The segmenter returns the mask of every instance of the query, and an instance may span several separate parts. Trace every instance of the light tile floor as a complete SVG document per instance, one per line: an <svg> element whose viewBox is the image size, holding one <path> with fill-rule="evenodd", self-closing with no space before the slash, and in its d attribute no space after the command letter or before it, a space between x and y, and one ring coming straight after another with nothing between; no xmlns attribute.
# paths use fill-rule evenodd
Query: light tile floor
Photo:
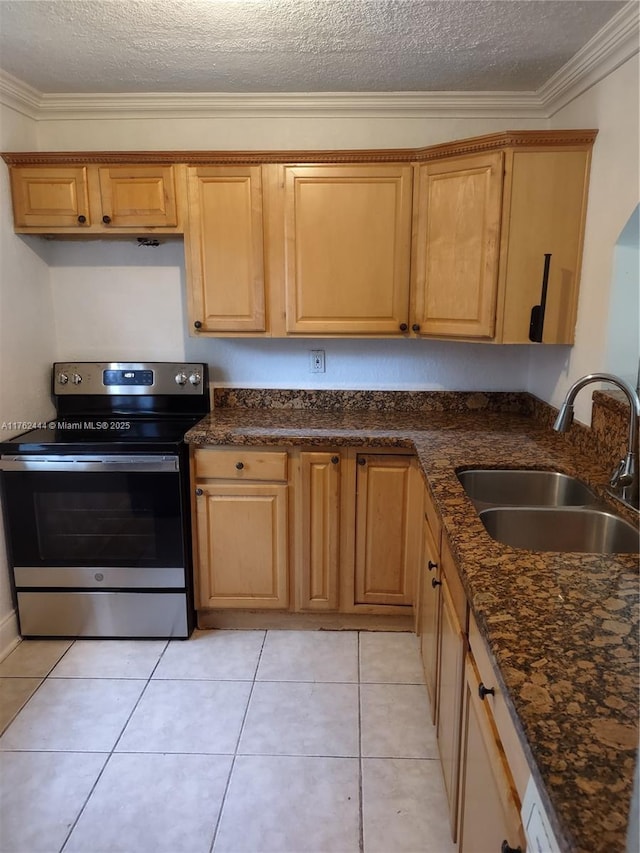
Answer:
<svg viewBox="0 0 640 853"><path fill-rule="evenodd" d="M219 631L197 631L189 641L24 641L0 665L0 797L0 853L338 853L453 853L434 730L430 723L417 643L413 635L387 632Z"/></svg>

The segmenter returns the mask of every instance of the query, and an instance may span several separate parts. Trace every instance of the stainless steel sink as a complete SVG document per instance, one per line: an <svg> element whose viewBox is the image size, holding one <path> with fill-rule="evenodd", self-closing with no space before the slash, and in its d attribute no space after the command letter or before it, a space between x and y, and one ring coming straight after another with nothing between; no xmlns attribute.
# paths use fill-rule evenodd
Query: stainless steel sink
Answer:
<svg viewBox="0 0 640 853"><path fill-rule="evenodd" d="M490 505L509 506L583 506L601 503L595 494L580 480L558 472L539 470L494 469L467 469L457 475L467 494L479 509Z"/></svg>
<svg viewBox="0 0 640 853"><path fill-rule="evenodd" d="M601 509L570 507L511 507L492 507L481 511L479 516L488 532L496 540L513 547L537 551L581 552L589 553L637 553L640 549L640 534L633 526L618 516Z"/></svg>

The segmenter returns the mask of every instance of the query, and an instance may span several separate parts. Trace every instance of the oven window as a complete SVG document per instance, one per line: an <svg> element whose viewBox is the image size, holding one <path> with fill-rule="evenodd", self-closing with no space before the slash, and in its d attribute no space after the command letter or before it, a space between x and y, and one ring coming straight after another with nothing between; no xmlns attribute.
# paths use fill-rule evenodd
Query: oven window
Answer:
<svg viewBox="0 0 640 853"><path fill-rule="evenodd" d="M3 481L7 531L14 566L91 567L109 566L146 567L180 567L184 565L184 530L179 472L98 472L4 472Z"/></svg>
<svg viewBox="0 0 640 853"><path fill-rule="evenodd" d="M86 561L98 558L104 565L123 560L156 560L158 544L153 502L148 494L131 495L125 492L106 493L98 492L85 492L80 495L62 492L39 493L34 496L39 555L42 561L52 560L69 562Z"/></svg>

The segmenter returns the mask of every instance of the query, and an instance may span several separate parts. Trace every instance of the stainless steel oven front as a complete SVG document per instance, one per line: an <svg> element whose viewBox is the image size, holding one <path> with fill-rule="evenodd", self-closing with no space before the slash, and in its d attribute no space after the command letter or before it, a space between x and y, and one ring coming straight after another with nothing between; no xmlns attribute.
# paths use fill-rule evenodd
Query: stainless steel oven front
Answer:
<svg viewBox="0 0 640 853"><path fill-rule="evenodd" d="M22 636L147 637L186 637L190 632L190 596L185 511L186 491L183 480L184 454L96 454L89 452L74 454L3 454L0 460L6 528L10 532L9 547Z"/></svg>

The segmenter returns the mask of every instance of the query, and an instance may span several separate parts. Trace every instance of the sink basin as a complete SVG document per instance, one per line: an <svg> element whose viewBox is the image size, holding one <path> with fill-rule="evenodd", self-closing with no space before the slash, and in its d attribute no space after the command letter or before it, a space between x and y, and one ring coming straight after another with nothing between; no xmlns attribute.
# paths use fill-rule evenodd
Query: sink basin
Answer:
<svg viewBox="0 0 640 853"><path fill-rule="evenodd" d="M631 524L607 511L593 508L577 508L513 507L495 507L479 511L479 516L491 537L513 547L537 551L581 552L589 553L638 553L640 544L639 533Z"/></svg>
<svg viewBox="0 0 640 853"><path fill-rule="evenodd" d="M600 502L596 495L580 480L558 472L537 470L491 469L469 469L459 472L457 476L467 494L476 505L523 506L575 506L594 505Z"/></svg>

